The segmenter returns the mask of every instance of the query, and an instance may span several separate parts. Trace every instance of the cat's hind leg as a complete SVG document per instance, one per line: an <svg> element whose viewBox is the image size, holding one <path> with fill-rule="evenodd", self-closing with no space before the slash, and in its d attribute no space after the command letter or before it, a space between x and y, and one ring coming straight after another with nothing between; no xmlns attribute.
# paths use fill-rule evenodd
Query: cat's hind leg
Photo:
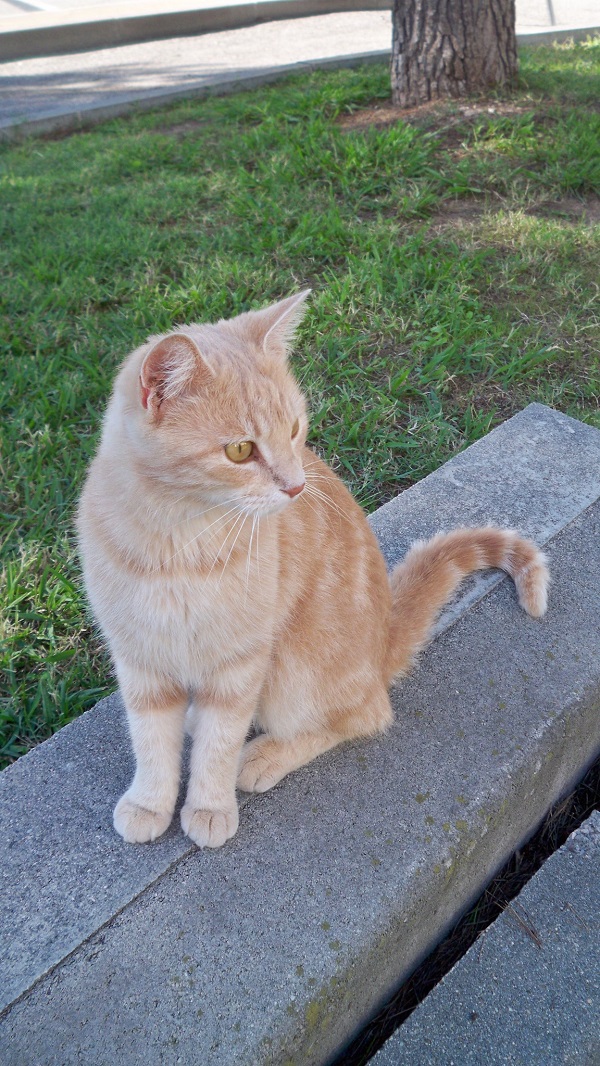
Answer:
<svg viewBox="0 0 600 1066"><path fill-rule="evenodd" d="M242 750L238 775L238 788L248 792L264 792L271 788L290 772L299 768L341 742L344 738L332 733L301 733L290 740L279 739L267 734L262 734L249 741Z"/></svg>
<svg viewBox="0 0 600 1066"><path fill-rule="evenodd" d="M264 792L278 783L283 777L344 741L371 736L388 728L392 720L392 713L388 694L384 686L377 686L376 691L368 694L352 708L331 711L324 716L324 728L317 731L300 731L291 736L279 737L270 732L263 733L248 742L242 750L238 775L238 788L248 792Z"/></svg>

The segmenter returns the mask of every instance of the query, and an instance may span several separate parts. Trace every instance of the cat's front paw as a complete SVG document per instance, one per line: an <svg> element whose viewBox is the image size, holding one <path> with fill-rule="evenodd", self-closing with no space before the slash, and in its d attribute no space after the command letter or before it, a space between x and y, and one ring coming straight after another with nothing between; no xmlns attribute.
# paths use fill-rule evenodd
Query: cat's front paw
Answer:
<svg viewBox="0 0 600 1066"><path fill-rule="evenodd" d="M236 833L239 822L239 816L237 806L227 810L219 810L197 809L186 803L181 811L181 823L183 830L191 839L194 843L200 847L218 848Z"/></svg>
<svg viewBox="0 0 600 1066"><path fill-rule="evenodd" d="M171 822L172 816L172 811L154 811L135 803L126 792L118 802L115 808L113 822L116 830L128 843L143 843L153 841L165 832Z"/></svg>

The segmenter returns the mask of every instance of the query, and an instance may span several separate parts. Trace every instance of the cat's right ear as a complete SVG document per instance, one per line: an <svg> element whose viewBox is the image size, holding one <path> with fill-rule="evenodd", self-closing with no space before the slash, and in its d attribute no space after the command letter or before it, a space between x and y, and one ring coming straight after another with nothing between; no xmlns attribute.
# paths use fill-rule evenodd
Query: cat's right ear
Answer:
<svg viewBox="0 0 600 1066"><path fill-rule="evenodd" d="M305 314L305 303L312 289L307 289L288 298L278 302L260 311L252 313L260 327L263 351L277 350L287 353L291 344L297 327Z"/></svg>
<svg viewBox="0 0 600 1066"><path fill-rule="evenodd" d="M182 395L201 370L209 372L194 341L186 334L174 333L160 340L145 357L141 369L139 379L140 393L142 406L155 416L160 417L162 403Z"/></svg>

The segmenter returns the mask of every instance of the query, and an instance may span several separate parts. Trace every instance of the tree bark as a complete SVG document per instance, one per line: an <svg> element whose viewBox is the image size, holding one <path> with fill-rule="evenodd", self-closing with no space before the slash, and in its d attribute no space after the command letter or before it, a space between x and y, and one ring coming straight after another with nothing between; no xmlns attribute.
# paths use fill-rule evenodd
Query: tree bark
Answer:
<svg viewBox="0 0 600 1066"><path fill-rule="evenodd" d="M394 0L392 14L393 27L391 73L393 103L402 107L412 107L440 97L457 97L488 90L492 87L510 82L517 73L517 59L515 25L515 0Z"/></svg>

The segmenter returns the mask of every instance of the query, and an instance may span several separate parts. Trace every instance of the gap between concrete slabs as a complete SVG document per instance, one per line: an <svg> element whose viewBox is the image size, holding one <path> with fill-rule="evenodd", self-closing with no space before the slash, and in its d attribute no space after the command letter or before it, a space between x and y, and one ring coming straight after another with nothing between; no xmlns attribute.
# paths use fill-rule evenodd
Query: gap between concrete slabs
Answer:
<svg viewBox="0 0 600 1066"><path fill-rule="evenodd" d="M600 811L595 811L548 860L514 900L374 1057L372 1066L447 1066L451 1062L465 1066L500 1063L505 1066L598 1066L600 1058Z"/></svg>
<svg viewBox="0 0 600 1066"><path fill-rule="evenodd" d="M212 909L218 897L226 912L230 887L224 884L220 872L230 862L231 870L225 880L236 882L248 870L250 897L243 904L251 913L265 914L264 887L261 889L261 878L274 878L280 890L290 873L290 854L301 839L311 856L318 852L318 866L331 882L328 889L333 896L350 876L346 863L354 861L362 878L355 897L365 903L364 895L384 860L375 851L367 853L367 877L365 878L364 849L372 846L368 832L380 839L380 817L383 818L389 788L395 808L400 803L412 803L414 811L400 815L406 823L400 840L394 826L383 851L399 877L414 871L414 862L406 848L415 837L414 813L423 814L427 857L423 866L430 869L448 860L447 847L457 833L459 840L451 845L459 848L463 826L473 820L473 790L457 784L455 801L439 791L439 782L435 783L436 807L428 806L434 794L428 784L432 767L421 763L417 771L419 742L430 763L444 766L447 739L439 734L440 722L446 722L452 698L450 680L445 676L447 662L455 671L467 650L466 662L462 662L461 697L449 720L454 726L466 712L471 720L478 699L481 699L479 679L471 693L476 667L490 670L489 649L506 624L517 627L519 638L508 654L510 700L496 692L499 703L511 707L507 714L517 713L512 732L519 732L518 710L524 698L538 708L540 657L560 642L562 628L574 623L576 651L567 649L567 663L570 655L580 655L579 625L585 620L576 605L562 611L556 591L549 620L555 628L552 635L543 622L539 627L516 611L512 589L505 585L476 610L491 614L499 596L503 608L493 617L480 654L473 663L472 637L455 645L457 626L443 640L450 640L449 649L440 641L431 649L419 675L401 687L398 697L400 712L396 729L400 736L336 752L291 778L270 796L251 801L248 817L253 826L263 821L266 814L269 823L256 835L247 836L247 819L238 838L221 853L196 853L174 827L162 841L149 848L128 848L110 830L110 809L130 775L128 746L116 699L106 701L1 775L0 788L6 792L2 806L7 824L1 838L9 843L2 865L5 882L3 929L18 931L6 954L2 970L6 978L5 1004L27 988L147 887L152 887L100 935L113 945L117 929L135 925L151 899L170 898L186 869L190 869L190 892L195 884L203 900L208 891ZM402 534L409 539L434 531L438 524L455 526L459 521L504 520L532 532L541 530L544 540L600 495L600 433L535 404L374 516L374 525L389 549L400 554L404 548ZM530 723L535 736L527 739L534 745L524 754L505 746L511 731L500 725L500 713L489 722L483 714L477 745L498 771L498 759L505 759L500 769L500 793L492 788L490 806L484 796L481 809L499 818L484 846L477 840L479 830L472 830L476 864L484 854L485 880L520 840L513 836L530 832L551 801L594 754L595 735L584 735L579 743L575 736L568 742L566 751L559 738L553 744L560 757L539 767L539 793L526 813L525 822L511 823L512 815L498 815L499 794L506 790L508 772L527 777L556 726L544 717ZM312 1048L302 1045L302 1035L311 1019L319 1018L319 1027L327 1018L323 1014L324 981L337 977L319 964L328 961L307 956L302 944L294 941L299 929L285 920L279 934L285 944L291 936L299 957L296 984L303 986L298 1016L293 1025L293 1001L283 995L287 1019L285 1028L260 1007L254 1021L261 1018L276 1033L301 1048L299 1062L322 1061L322 1041ZM339 919L339 905L326 894L321 904L328 911L317 931L327 954L344 950L342 972L347 973L340 992L345 1008L340 1012L339 1005L334 1010L341 1017L353 1007L341 1033L336 1025L330 1026L326 1042L332 1052L360 1021L354 993L348 1002L343 997L352 984L347 975L356 970L361 986L364 978L361 954L356 956L357 943L347 929L343 939L332 932L330 941L321 935L333 929L332 917ZM434 875L434 885L441 883L442 898L436 901L433 888L427 888L428 904L434 903L433 916L420 901L413 922L427 912L427 934L433 934L435 940L467 901L464 892L474 894L479 886L475 874L481 879L481 870L470 871L470 856L462 856L458 873L467 874L467 884L451 891ZM591 663L577 665L572 675L565 675L564 663L556 667L559 704L554 709L565 728L564 704L574 704L583 721L593 699L597 680ZM364 1015L401 975L399 968L419 961L414 952L426 950L408 937L400 953L393 949L389 954L389 968L377 963L378 975L369 980L370 1006L358 1000L358 1011ZM82 950L17 1005L1 1027L10 1034L10 1046L16 1038L12 1022L41 994L48 1005L46 994L77 971ZM218 926L245 921L239 911L240 898L231 915L211 910L211 934L217 934L217 942L210 949L217 966L223 944L218 941ZM297 907L300 896L309 912L310 865L300 864L301 871L292 876L293 897L288 903ZM583 544L595 511L588 511L580 520L583 531L574 529L577 523L562 536L575 539L593 560L598 531ZM57 1040L60 1037L63 1056L69 1053L69 1040L78 1040L64 1020L64 1004L47 1021ZM427 671L440 655L441 690L432 702L422 703ZM328 862L336 857L332 842L324 839L321 815L326 812L327 834L350 835L341 867L335 862L328 868ZM357 840L347 820L356 817L358 823L369 808L369 792L373 788L373 817L378 831L364 827ZM217 1010L211 1023L213 1034L221 1030L216 1002L236 1011L222 988L206 1013ZM377 956L371 928L357 908L355 931L370 927L361 946ZM270 881L266 891L275 913L284 913L289 883L279 900ZM232 1061L251 1062L254 1051L248 1045L231 1045ZM568 555L568 573L578 587L577 556ZM396 507L399 550L392 545L392 509ZM209 1046L205 1023L193 1034L202 1040L201 1050ZM505 487L492 494L485 478L500 479ZM186 929L184 920L179 932L193 941L201 930ZM524 692L514 690L514 673L521 670ZM153 953L142 927L138 930L145 953ZM170 980L166 972L154 973L157 988ZM340 825L336 827L337 796L347 793L341 805ZM545 674L552 674L554 660L541 657ZM385 912L375 906L374 925L380 926ZM273 969L277 950L272 957L267 949L263 959ZM598 615L598 602L592 603L592 631ZM375 769L378 757L385 758L385 773ZM483 685L484 708L490 701L490 691ZM42 1043L35 1054L44 1055L43 1032L37 1028ZM272 838L273 850L265 847L264 834ZM525 671L526 659L534 651L534 662ZM468 457L473 459L473 477L468 476ZM473 611L459 625L472 624ZM88 1057L94 1049L87 1046L87 1061L103 1061ZM308 1003L306 992L320 993ZM169 872L153 886L151 883L168 869ZM248 1029L249 1019L245 1010L243 1028ZM285 982L293 995L294 980ZM439 703L440 715L429 713ZM205 974L208 989L215 982ZM406 751L410 751L410 767L406 766ZM300 805L292 798L300 790ZM95 957L110 955L110 947ZM247 1001L251 984L241 999ZM425 490L428 482L431 486L429 499ZM89 1018L84 1027L90 1037ZM296 824L299 810L302 814L300 825ZM178 869L169 869L179 859ZM132 992L133 999L144 991ZM158 950L159 957L165 950L163 945ZM336 782L332 793L332 773Z"/></svg>

